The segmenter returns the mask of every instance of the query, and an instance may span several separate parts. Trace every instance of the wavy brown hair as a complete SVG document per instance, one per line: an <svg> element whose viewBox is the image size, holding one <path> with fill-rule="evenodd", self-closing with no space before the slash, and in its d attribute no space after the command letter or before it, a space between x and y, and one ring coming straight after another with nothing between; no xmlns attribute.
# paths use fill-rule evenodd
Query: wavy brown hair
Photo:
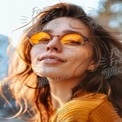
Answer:
<svg viewBox="0 0 122 122"><path fill-rule="evenodd" d="M72 94L71 99L77 96L76 93L80 90L87 92L98 93L103 93L107 95L109 100L117 110L118 114L122 117L122 80L120 76L122 76L121 67L122 62L120 58L120 53L122 49L122 43L110 33L100 25L92 18L85 13L81 7L72 4L66 3L60 3L49 7L42 12L41 12L34 18L34 22L32 26L27 29L23 35L17 47L14 51L14 53L11 57L8 77L7 79L12 95L20 106L20 111L15 116L21 115L29 111L32 115L29 121L38 122L44 122L48 121L48 120L51 115L53 111L53 107L51 101L49 84L43 85L43 81L49 82L46 78L39 77L33 72L31 64L30 51L32 47L30 43L28 38L34 33L41 31L44 25L50 21L56 18L63 17L69 17L76 18L83 22L89 29L91 34L90 37L90 42L93 47L93 59L96 64L95 71L87 71L88 76L84 78L81 83L76 86L72 89ZM117 61L115 64L115 62L111 65L110 63L113 59ZM114 53L114 48L116 52L118 53ZM22 106L24 102L24 107ZM100 61L104 61L104 63ZM114 69L115 71L113 74Z"/></svg>

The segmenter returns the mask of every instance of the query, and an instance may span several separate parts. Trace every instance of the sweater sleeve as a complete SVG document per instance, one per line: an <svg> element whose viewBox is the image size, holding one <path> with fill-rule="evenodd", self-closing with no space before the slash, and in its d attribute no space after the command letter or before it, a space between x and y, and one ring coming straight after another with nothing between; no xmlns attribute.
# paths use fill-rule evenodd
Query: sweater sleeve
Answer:
<svg viewBox="0 0 122 122"><path fill-rule="evenodd" d="M63 106L63 107L60 108L56 111L55 112L51 119L51 122L88 122L90 112L100 104L101 104L102 100L88 100L90 101L86 100L77 99L72 101L71 101Z"/></svg>
<svg viewBox="0 0 122 122"><path fill-rule="evenodd" d="M84 104L82 105L80 101L80 103L76 101L75 102L71 102L71 103L64 106L62 107L64 108L59 109L56 111L55 112L52 118L51 117L51 122L87 122L88 118L90 105L85 107L84 108Z"/></svg>
<svg viewBox="0 0 122 122"><path fill-rule="evenodd" d="M82 112L80 109L78 110L75 109L75 110L69 112L65 112L65 109L64 111L60 111L60 115L59 113L54 119L53 118L51 122L87 122L88 118L88 115L86 114L87 113L82 110Z"/></svg>
<svg viewBox="0 0 122 122"><path fill-rule="evenodd" d="M121 119L115 110L112 105L107 99L104 95L97 95L95 96L87 99L81 98L75 99L67 103L57 110L54 113L52 117L50 122L122 122L122 117Z"/></svg>
<svg viewBox="0 0 122 122"><path fill-rule="evenodd" d="M110 102L106 101L103 103L91 112L89 116L89 122L122 122L122 117L121 119L115 110Z"/></svg>

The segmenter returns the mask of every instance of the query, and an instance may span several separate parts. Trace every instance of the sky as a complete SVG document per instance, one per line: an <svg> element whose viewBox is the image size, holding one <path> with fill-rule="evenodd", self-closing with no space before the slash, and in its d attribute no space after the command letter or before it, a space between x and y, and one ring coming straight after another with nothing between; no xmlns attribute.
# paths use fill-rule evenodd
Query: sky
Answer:
<svg viewBox="0 0 122 122"><path fill-rule="evenodd" d="M1 1L0 4L0 34L6 35L11 37L12 39L16 41L22 33L24 31L21 29L13 33L13 29L14 30L17 28L22 26L31 20L32 16L36 15L39 11L41 11L44 7L52 5L56 3L63 2L68 2L73 3L82 6L87 13L89 14L93 14L97 10L99 6L99 1L101 0L71 0L73 1L69 0L0 0Z"/></svg>

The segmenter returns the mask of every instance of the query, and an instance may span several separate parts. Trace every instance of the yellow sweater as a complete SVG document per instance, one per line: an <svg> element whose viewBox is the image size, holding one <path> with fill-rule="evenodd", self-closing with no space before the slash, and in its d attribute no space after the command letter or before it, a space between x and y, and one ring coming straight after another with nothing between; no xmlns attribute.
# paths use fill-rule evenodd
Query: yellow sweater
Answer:
<svg viewBox="0 0 122 122"><path fill-rule="evenodd" d="M122 118L120 118L118 114L116 112L112 105L107 99L107 97L103 94L96 94L90 97L86 96L84 97L80 97L76 98L71 101L66 103L60 108L56 110L51 118L50 122L122 122Z"/></svg>

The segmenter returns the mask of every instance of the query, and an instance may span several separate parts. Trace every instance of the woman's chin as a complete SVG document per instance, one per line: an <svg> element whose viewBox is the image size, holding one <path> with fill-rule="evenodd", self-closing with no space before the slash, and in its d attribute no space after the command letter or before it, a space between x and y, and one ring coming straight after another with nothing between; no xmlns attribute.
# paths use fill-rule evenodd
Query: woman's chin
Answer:
<svg viewBox="0 0 122 122"><path fill-rule="evenodd" d="M68 78L72 77L68 74L61 73L53 72L54 73L50 72L44 72L36 75L39 75L41 77L45 77L49 80L56 80L57 81L70 79Z"/></svg>

